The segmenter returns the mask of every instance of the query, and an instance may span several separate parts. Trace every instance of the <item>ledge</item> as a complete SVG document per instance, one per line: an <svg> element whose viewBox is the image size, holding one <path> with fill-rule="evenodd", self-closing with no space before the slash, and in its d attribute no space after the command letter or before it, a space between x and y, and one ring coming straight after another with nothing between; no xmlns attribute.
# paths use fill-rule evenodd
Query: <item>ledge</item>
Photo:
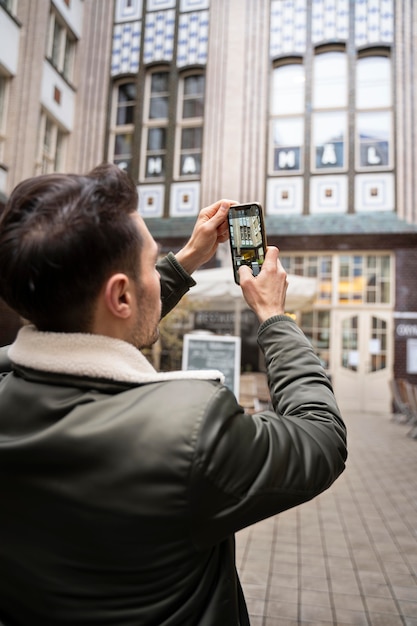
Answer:
<svg viewBox="0 0 417 626"><path fill-rule="evenodd" d="M353 235L402 234L417 234L417 224L411 224L398 218L397 214L393 212L376 212L374 213L302 215L290 216L266 216L265 223L267 235L274 236L331 236L344 234ZM158 239L169 238L181 238L190 236L196 217L188 218L150 218L145 220L148 227L153 236Z"/></svg>

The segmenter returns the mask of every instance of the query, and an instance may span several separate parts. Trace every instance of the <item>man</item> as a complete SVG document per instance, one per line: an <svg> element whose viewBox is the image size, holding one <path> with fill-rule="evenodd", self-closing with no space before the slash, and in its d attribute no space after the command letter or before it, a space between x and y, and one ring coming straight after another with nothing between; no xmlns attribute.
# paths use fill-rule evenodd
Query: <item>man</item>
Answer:
<svg viewBox="0 0 417 626"><path fill-rule="evenodd" d="M227 238L226 216L231 201L220 201L201 211L186 247L156 265L158 247L136 211L137 195L135 185L116 166L102 165L86 176L51 174L23 181L13 192L0 221L0 296L30 324L22 327L13 346L2 351L0 393L0 618L6 626L110 625L115 626L244 626L250 623L235 567L234 533L243 527L306 501L328 488L343 470L346 457L345 429L328 379L305 336L285 313L286 275L278 259L278 248L269 247L261 274L255 278L247 267L239 269L242 292L260 320L258 342L265 354L273 410L247 416L230 390L221 384L219 372L155 372L139 350L157 340L159 321L195 283L189 274L215 254L218 244Z"/></svg>

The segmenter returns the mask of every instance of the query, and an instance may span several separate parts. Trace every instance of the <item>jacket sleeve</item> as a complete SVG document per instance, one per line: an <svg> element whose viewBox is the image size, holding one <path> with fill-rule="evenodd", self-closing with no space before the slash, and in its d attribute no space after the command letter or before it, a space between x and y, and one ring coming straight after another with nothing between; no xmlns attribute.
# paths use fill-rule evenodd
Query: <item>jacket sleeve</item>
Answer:
<svg viewBox="0 0 417 626"><path fill-rule="evenodd" d="M157 269L161 277L161 290L162 312L162 317L168 314L176 305L183 296L188 292L190 288L196 284L193 278L185 271L171 251L167 256L157 263Z"/></svg>
<svg viewBox="0 0 417 626"><path fill-rule="evenodd" d="M327 489L343 471L347 455L346 432L330 383L308 340L294 322L286 316L277 316L266 321L259 329L258 340L265 355L270 392L274 411L266 411L252 415L245 414L230 391L220 386L208 405L200 428L190 485L190 499L193 516L191 535L197 547L207 546L246 526L309 500Z"/></svg>

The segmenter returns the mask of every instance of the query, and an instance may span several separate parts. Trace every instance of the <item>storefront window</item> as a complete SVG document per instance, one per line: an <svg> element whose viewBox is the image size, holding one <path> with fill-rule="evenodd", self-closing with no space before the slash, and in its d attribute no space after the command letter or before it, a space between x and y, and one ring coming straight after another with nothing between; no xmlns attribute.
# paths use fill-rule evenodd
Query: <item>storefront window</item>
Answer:
<svg viewBox="0 0 417 626"><path fill-rule="evenodd" d="M319 357L322 365L325 369L329 369L330 363L330 311L316 311L316 310L300 314L300 324L304 332L311 343L316 353Z"/></svg>

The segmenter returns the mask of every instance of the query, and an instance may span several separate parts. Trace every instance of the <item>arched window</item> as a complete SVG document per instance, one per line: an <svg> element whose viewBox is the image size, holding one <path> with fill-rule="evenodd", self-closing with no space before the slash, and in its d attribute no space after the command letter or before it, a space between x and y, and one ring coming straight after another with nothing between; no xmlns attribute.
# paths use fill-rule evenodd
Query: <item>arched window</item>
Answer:
<svg viewBox="0 0 417 626"><path fill-rule="evenodd" d="M358 169L365 169L386 168L392 166L392 108L391 61L387 55L376 55L358 58L356 73L356 132L357 140L356 163Z"/></svg>
<svg viewBox="0 0 417 626"><path fill-rule="evenodd" d="M347 106L347 97L348 93L347 84L347 58L344 51L330 51L319 53L314 57L313 80L313 105L314 109L328 109L343 108Z"/></svg>
<svg viewBox="0 0 417 626"><path fill-rule="evenodd" d="M166 173L167 138L169 103L169 71L164 68L152 69L147 76L145 95L143 128L144 132L144 142L145 150L142 150L141 178L145 180L164 180Z"/></svg>
<svg viewBox="0 0 417 626"><path fill-rule="evenodd" d="M348 96L347 65L347 57L344 51L333 50L315 54L313 66L312 97L313 112L312 119L312 169L319 172L329 169L333 171L342 170L347 167L347 146Z"/></svg>
<svg viewBox="0 0 417 626"><path fill-rule="evenodd" d="M122 169L126 170L129 168L132 157L132 150L134 126L134 119L136 103L136 85L131 80L116 84L113 93L112 120L110 150L110 159Z"/></svg>
<svg viewBox="0 0 417 626"><path fill-rule="evenodd" d="M186 74L182 77L179 84L178 105L177 147L177 165L176 170L180 178L198 178L201 174L202 146L203 132L204 99L205 85L205 77L202 72Z"/></svg>

